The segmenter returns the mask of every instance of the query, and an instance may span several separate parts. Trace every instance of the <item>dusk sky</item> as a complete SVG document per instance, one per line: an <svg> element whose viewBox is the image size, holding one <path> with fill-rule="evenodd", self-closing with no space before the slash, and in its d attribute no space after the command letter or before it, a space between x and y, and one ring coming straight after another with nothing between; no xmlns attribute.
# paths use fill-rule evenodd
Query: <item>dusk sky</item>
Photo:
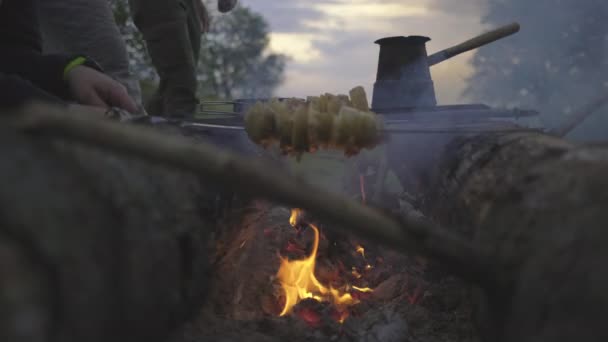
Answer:
<svg viewBox="0 0 608 342"><path fill-rule="evenodd" d="M287 66L286 81L276 93L280 96L307 96L326 92L345 93L355 85L363 85L370 95L375 77L378 53L378 46L372 43L379 38L398 35L425 35L432 39L427 46L429 54L463 41L486 30L480 23L483 8L479 4L480 0L323 0L241 0L241 4L263 14L269 23L272 31L271 48L275 51L287 54L293 58ZM439 103L445 104L463 102L461 95L467 75L472 71L468 63L472 53L468 53L432 68Z"/></svg>

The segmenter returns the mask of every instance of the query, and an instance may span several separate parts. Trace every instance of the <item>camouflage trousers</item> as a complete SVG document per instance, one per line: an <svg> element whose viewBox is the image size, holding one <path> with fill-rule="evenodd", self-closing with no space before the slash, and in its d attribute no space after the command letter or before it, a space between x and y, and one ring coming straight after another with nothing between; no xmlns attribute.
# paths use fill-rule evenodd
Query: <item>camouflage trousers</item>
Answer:
<svg viewBox="0 0 608 342"><path fill-rule="evenodd" d="M165 116L186 117L192 117L198 108L196 69L201 43L202 28L201 21L197 12L197 0L129 0L134 23L143 35L150 56L160 78L159 88L147 105L148 113Z"/></svg>
<svg viewBox="0 0 608 342"><path fill-rule="evenodd" d="M196 70L202 32L201 20L197 14L197 0L129 0L130 9L135 24L142 34L153 64L160 78L159 88L146 106L148 113L153 115L185 117L192 116L198 108ZM138 82L129 71L129 64L125 44L116 25L110 5L108 0L39 0L41 30L43 35L45 53L78 53L85 54L98 61L107 73L126 86L130 94L141 103L141 92Z"/></svg>

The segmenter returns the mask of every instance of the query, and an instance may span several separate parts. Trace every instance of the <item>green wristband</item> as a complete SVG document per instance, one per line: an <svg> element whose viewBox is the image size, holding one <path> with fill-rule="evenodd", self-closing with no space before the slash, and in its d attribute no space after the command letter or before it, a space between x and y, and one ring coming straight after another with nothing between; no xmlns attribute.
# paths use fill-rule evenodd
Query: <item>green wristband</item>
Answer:
<svg viewBox="0 0 608 342"><path fill-rule="evenodd" d="M64 69L63 74L64 81L67 77L70 71L71 71L76 67L85 64L87 59L84 57L77 57L69 63L67 65Z"/></svg>

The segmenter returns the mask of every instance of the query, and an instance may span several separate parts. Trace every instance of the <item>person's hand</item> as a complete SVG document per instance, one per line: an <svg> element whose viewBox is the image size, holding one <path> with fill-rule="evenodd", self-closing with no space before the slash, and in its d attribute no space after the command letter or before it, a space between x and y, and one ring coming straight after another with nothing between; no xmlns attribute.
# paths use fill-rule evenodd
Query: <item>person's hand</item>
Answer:
<svg viewBox="0 0 608 342"><path fill-rule="evenodd" d="M138 112L138 107L128 94L126 88L122 85L108 76L94 69L84 66L78 66L69 71L66 78L71 94L77 102L81 104L106 108L113 107L118 107L132 113Z"/></svg>

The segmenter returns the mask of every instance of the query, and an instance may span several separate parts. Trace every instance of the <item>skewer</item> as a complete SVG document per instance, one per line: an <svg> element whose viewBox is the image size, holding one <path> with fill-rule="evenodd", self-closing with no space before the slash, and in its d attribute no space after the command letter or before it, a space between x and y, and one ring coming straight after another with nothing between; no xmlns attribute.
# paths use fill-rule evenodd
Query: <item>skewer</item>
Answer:
<svg viewBox="0 0 608 342"><path fill-rule="evenodd" d="M459 133L463 134L486 133L496 133L519 132L525 132L540 131L537 129L520 128L504 129L461 129L450 127L443 128L435 128L425 129L421 128L417 129L395 128L384 128L380 131L390 134L450 134ZM239 131L245 131L245 127L241 126L222 125L192 122L184 122L179 126L187 128L198 128L205 129L205 128L226 130Z"/></svg>

